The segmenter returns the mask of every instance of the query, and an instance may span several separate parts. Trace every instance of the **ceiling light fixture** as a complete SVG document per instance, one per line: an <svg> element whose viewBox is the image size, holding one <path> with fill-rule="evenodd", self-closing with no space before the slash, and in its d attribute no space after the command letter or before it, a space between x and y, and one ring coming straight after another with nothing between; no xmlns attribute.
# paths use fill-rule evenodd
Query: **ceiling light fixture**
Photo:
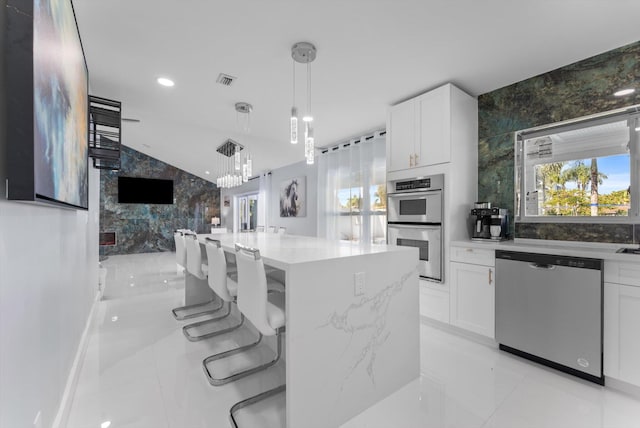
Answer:
<svg viewBox="0 0 640 428"><path fill-rule="evenodd" d="M173 80L166 78L162 77L158 77L160 78L157 78L157 83L163 86L168 87L173 87L175 84Z"/></svg>
<svg viewBox="0 0 640 428"><path fill-rule="evenodd" d="M253 175L251 154L238 142L228 138L224 143L217 147L216 152L219 154L216 167L217 175L215 183L220 188L229 188L236 187L248 182L249 178ZM246 119L238 116L238 124L244 131L249 132L250 126L250 114L253 109L251 104L243 102L239 102L235 104L235 109L238 115L246 115Z"/></svg>
<svg viewBox="0 0 640 428"><path fill-rule="evenodd" d="M626 88L628 89L623 89L618 91L614 93L614 96L619 97L629 95L635 92L635 89L631 88Z"/></svg>
<svg viewBox="0 0 640 428"><path fill-rule="evenodd" d="M254 107L250 104L245 102L239 102L235 104L235 106L237 123L241 131L248 134L251 130L251 126L250 115Z"/></svg>
<svg viewBox="0 0 640 428"><path fill-rule="evenodd" d="M307 164L313 164L315 147L314 142L314 135L310 123L314 120L311 111L311 76L310 63L314 61L316 57L317 51L313 44L306 42L299 42L292 46L291 54L294 61L294 71L293 75L294 89L294 106L292 106L290 123L291 129L291 143L296 144L298 139L297 120L297 109L295 106L295 63L306 64L307 68L307 108L303 120L305 123L305 156L307 160Z"/></svg>

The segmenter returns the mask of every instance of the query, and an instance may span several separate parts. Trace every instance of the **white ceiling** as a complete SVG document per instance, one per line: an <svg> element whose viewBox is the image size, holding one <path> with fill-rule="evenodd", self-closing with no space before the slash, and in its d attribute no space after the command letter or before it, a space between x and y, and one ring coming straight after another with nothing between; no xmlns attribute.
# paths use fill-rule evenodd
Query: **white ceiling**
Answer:
<svg viewBox="0 0 640 428"><path fill-rule="evenodd" d="M304 160L304 144L293 146L288 141L288 121L292 100L292 71L291 46L297 41L309 41L317 46L317 58L312 64L312 108L317 146L329 145L385 126L386 107L449 81L475 96L640 39L640 0L227 0L73 0L89 69L91 94L123 101L123 116L142 120L138 123L123 123L123 144L207 179L215 179L204 171L215 171L215 148L230 136L246 146L254 156L254 173ZM250 134L240 132L233 104L241 100L253 104ZM304 107L305 66L297 65L298 107ZM214 83L219 72L233 75L238 79L230 88ZM155 81L160 75L172 78L177 83L172 89L159 86Z"/></svg>

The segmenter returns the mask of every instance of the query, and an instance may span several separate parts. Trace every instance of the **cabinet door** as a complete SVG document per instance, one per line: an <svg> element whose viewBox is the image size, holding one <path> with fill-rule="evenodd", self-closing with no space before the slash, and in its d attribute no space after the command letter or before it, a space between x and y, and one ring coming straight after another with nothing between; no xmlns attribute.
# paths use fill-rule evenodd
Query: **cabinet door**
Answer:
<svg viewBox="0 0 640 428"><path fill-rule="evenodd" d="M451 262L450 305L450 324L491 338L495 338L495 271L494 267L454 262Z"/></svg>
<svg viewBox="0 0 640 428"><path fill-rule="evenodd" d="M388 129L387 160L387 171L394 171L407 169L413 166L412 160L415 153L414 146L416 134L415 109L415 104L414 100L410 100L390 108L389 113L387 131Z"/></svg>
<svg viewBox="0 0 640 428"><path fill-rule="evenodd" d="M450 85L446 85L433 90L421 96L417 100L417 106L419 121L419 136L416 151L418 156L417 165L420 166L432 165L450 162L451 158L450 153L450 127L451 123L450 118Z"/></svg>
<svg viewBox="0 0 640 428"><path fill-rule="evenodd" d="M638 326L640 326L640 287L609 283L605 283L604 350L605 374L640 387L640 342L638 332Z"/></svg>
<svg viewBox="0 0 640 428"><path fill-rule="evenodd" d="M433 288L422 283L425 281L420 280L420 315L445 323L449 324L449 294L448 290L439 289Z"/></svg>

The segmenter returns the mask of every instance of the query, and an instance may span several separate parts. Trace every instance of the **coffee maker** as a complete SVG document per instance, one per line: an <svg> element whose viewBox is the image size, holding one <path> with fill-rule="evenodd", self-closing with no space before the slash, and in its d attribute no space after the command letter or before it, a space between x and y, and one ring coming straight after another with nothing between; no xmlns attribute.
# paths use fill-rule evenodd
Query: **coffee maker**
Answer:
<svg viewBox="0 0 640 428"><path fill-rule="evenodd" d="M487 202L476 202L473 209L471 211L469 220L471 232L470 235L472 240L479 241L489 240L500 241L508 239L509 229L509 219L508 210L503 208L491 207L491 203Z"/></svg>

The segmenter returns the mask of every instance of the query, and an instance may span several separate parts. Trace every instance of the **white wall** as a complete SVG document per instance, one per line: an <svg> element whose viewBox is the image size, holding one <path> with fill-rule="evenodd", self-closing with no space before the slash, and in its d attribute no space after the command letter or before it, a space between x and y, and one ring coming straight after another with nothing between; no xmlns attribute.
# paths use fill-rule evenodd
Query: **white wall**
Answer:
<svg viewBox="0 0 640 428"><path fill-rule="evenodd" d="M98 286L98 242L99 178L98 171L90 167L90 211L78 211L5 201L5 166L6 115L4 77L3 72L0 76L0 213L0 428L34 427L34 420L40 410L40 427L50 427L55 417L65 386ZM0 2L0 20L3 30L6 1ZM0 72L4 71L3 56L0 56Z"/></svg>
<svg viewBox="0 0 640 428"><path fill-rule="evenodd" d="M269 226L286 227L289 234L309 236L317 236L317 217L318 175L317 164L308 165L304 161L273 170L271 174L271 186L269 200ZM306 177L306 217L280 217L279 198L281 181L302 176ZM260 192L260 179L255 179L238 187L230 189L221 189L221 209L222 225L231 231L233 227L234 205L233 200L235 196ZM224 200L228 195L230 202L230 207L224 207ZM259 205L258 210L265 208Z"/></svg>

